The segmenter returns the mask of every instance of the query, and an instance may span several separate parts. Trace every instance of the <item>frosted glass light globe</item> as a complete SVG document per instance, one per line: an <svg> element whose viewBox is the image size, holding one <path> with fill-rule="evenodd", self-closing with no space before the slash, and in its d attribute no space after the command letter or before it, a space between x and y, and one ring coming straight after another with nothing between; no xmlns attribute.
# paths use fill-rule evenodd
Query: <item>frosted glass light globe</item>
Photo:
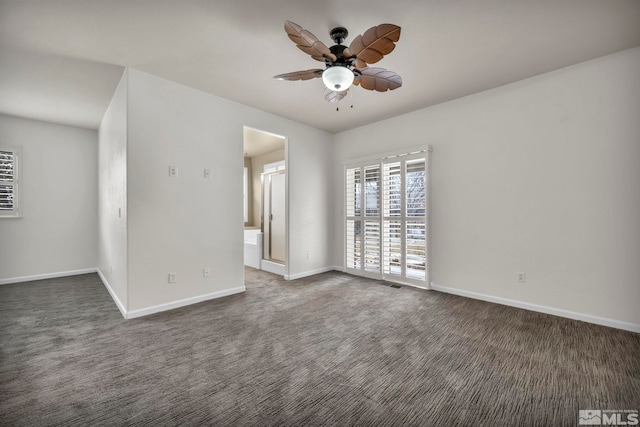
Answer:
<svg viewBox="0 0 640 427"><path fill-rule="evenodd" d="M332 66L324 71L322 75L323 82L327 88L333 91L343 91L348 89L352 84L354 79L354 75L352 71L345 67L339 66Z"/></svg>

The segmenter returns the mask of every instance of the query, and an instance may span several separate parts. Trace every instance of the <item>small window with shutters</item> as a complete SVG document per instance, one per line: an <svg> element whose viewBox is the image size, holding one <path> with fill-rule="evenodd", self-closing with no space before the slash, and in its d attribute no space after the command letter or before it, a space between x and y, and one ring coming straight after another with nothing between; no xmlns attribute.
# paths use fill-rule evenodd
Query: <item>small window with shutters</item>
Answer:
<svg viewBox="0 0 640 427"><path fill-rule="evenodd" d="M0 146L0 218L5 217L18 217L21 215L20 208L20 195L19 164L21 156L21 150L17 147L6 147Z"/></svg>

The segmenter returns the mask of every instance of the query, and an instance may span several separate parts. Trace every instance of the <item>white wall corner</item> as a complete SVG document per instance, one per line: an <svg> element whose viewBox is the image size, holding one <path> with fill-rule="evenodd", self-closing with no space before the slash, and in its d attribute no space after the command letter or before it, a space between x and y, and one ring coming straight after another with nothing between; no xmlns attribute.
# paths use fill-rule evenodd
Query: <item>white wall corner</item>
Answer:
<svg viewBox="0 0 640 427"><path fill-rule="evenodd" d="M343 268L338 266L330 266L317 269L290 275L285 275L284 278L286 280L294 280L319 274L330 271L343 271Z"/></svg>
<svg viewBox="0 0 640 427"><path fill-rule="evenodd" d="M127 316L127 312L125 307L117 296L115 292L110 285L108 281L99 268L96 270L105 287L109 293L124 318L128 318Z"/></svg>

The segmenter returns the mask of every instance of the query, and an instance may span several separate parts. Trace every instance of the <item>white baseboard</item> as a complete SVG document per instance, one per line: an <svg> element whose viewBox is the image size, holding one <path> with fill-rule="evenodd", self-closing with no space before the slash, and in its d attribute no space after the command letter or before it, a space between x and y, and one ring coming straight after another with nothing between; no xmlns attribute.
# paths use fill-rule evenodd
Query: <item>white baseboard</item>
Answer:
<svg viewBox="0 0 640 427"><path fill-rule="evenodd" d="M301 278L310 276L326 272L335 270L342 271L342 267L334 266L328 266L330 267L325 267L318 269L291 275L286 275L284 276L285 280L295 280Z"/></svg>
<svg viewBox="0 0 640 427"><path fill-rule="evenodd" d="M97 272L105 287L114 301L116 305L125 319L127 318L127 312L125 307L119 299L115 292L110 285L106 278L98 267Z"/></svg>
<svg viewBox="0 0 640 427"><path fill-rule="evenodd" d="M126 313L125 318L130 319L144 316L181 307L209 300L223 297L243 292L245 291L245 285L242 286L228 289L207 294L166 303L154 306L129 311Z"/></svg>
<svg viewBox="0 0 640 427"><path fill-rule="evenodd" d="M4 279L0 279L0 285L25 282L55 278L77 275L93 273L97 272L97 268L88 268L90 269L85 269L68 271L42 274L27 276L17 277Z"/></svg>
<svg viewBox="0 0 640 427"><path fill-rule="evenodd" d="M580 313L544 306L484 294L442 286L431 283L431 290L447 293L464 297L505 305L528 310L567 318L619 329L640 333L640 325L601 317Z"/></svg>
<svg viewBox="0 0 640 427"><path fill-rule="evenodd" d="M282 264L266 260L261 260L260 267L260 269L268 272L282 276L285 276L286 272L286 267Z"/></svg>

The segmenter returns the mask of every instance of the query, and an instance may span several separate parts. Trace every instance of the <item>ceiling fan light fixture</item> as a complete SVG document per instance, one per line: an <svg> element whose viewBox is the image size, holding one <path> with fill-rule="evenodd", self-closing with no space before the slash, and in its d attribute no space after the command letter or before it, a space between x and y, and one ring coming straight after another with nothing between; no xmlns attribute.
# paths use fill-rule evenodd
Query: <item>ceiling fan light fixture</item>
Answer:
<svg viewBox="0 0 640 427"><path fill-rule="evenodd" d="M346 90L350 87L353 82L354 78L354 73L349 69L345 67L341 66L333 66L328 68L324 71L322 75L322 79L325 85L329 90L336 91L342 91Z"/></svg>

